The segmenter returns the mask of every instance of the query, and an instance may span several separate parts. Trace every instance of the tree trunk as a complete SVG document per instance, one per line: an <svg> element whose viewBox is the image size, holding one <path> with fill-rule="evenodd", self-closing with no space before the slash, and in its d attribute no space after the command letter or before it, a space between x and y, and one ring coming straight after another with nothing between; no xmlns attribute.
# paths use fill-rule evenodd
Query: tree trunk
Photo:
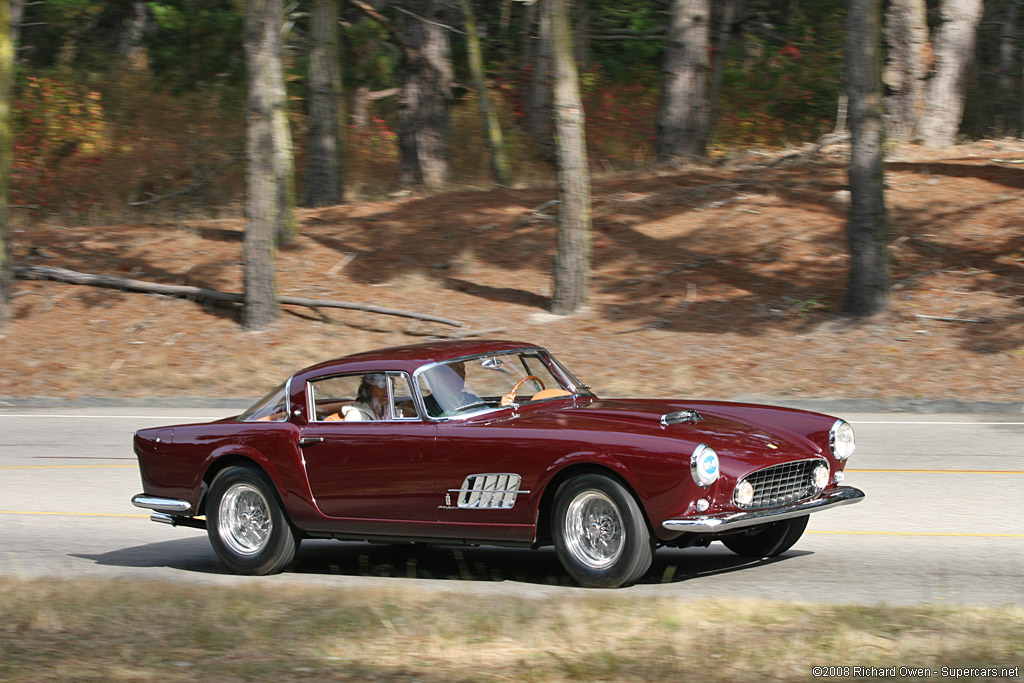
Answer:
<svg viewBox="0 0 1024 683"><path fill-rule="evenodd" d="M710 107L709 118L707 127L709 139L714 126L717 109L718 97L724 75L726 62L731 45L734 26L743 12L743 0L724 0L713 5L715 20L716 31L713 41L713 50L714 58L712 68L712 77L708 99Z"/></svg>
<svg viewBox="0 0 1024 683"><path fill-rule="evenodd" d="M663 67L664 76L658 123L656 154L660 162L675 162L689 158L704 156L709 132L710 108L708 99L709 51L711 8L710 0L672 0Z"/></svg>
<svg viewBox="0 0 1024 683"><path fill-rule="evenodd" d="M343 201L342 177L345 122L338 34L337 0L314 0L310 36L311 45L309 57L309 92L308 97L310 121L305 182L305 205L314 207L336 205Z"/></svg>
<svg viewBox="0 0 1024 683"><path fill-rule="evenodd" d="M943 0L941 7L943 23L939 28L934 42L935 56L935 72L928 84L926 109L922 118L920 128L920 139L925 146L936 148L954 145L963 114L968 70L973 60L976 36L983 9L982 0Z"/></svg>
<svg viewBox="0 0 1024 683"><path fill-rule="evenodd" d="M1017 104L1019 92L1018 81L1016 74L1016 60L1018 36L1017 25L1019 10L1018 5L1020 0L1005 0L1001 25L999 56L999 83L1003 129L1005 134L1022 133L1018 127Z"/></svg>
<svg viewBox="0 0 1024 683"><path fill-rule="evenodd" d="M275 277L275 239L280 232L282 217L275 150L274 125L275 106L279 106L278 90L273 81L281 72L272 65L280 62L278 50L281 10L280 0L246 0L245 47L248 91L246 140L247 170L246 226L243 251L245 268L244 277L246 303L242 313L243 325L250 330L264 329L275 320L278 312Z"/></svg>
<svg viewBox="0 0 1024 683"><path fill-rule="evenodd" d="M283 13L281 0L274 0L277 10L277 30L273 32L274 42L273 57L270 62L270 83L273 100L272 113L273 156L275 173L278 210L280 214L277 227L276 239L279 244L285 244L291 241L297 233L297 224L294 211L296 202L295 195L295 176L293 142L290 129L288 110L288 101L282 60L284 51L282 33Z"/></svg>
<svg viewBox="0 0 1024 683"><path fill-rule="evenodd" d="M591 193L584 124L585 120L580 95L579 82L572 44L572 31L565 0L543 0L544 6L542 12L548 16L551 28L554 75L553 84L554 125L558 171L559 195L558 239L551 311L559 316L576 312L586 301L588 296L591 255Z"/></svg>
<svg viewBox="0 0 1024 683"><path fill-rule="evenodd" d="M575 0L571 3L573 20L575 30L574 39L574 52L578 70L586 74L590 69L590 44L589 33L591 21L591 14L589 0Z"/></svg>
<svg viewBox="0 0 1024 683"><path fill-rule="evenodd" d="M539 10L537 25L537 41L534 47L530 86L526 104L526 117L528 127L534 140L547 153L552 152L553 133L552 129L553 115L551 107L552 55L552 31L550 14L542 6ZM547 0L539 0L541 5Z"/></svg>
<svg viewBox="0 0 1024 683"><path fill-rule="evenodd" d="M5 0L0 0L0 328L4 327L12 317L11 306L11 298L13 291L12 253L10 239L8 196L12 151L12 119L11 104L14 74L15 54L11 25L10 3Z"/></svg>
<svg viewBox="0 0 1024 683"><path fill-rule="evenodd" d="M884 140L884 125L880 74L881 56L880 25L881 17L880 0L847 0L847 35L846 39L847 87L852 147L849 171L851 198L848 232L851 260L847 312L859 316L872 315L887 306L890 288L890 279L887 247L888 228L884 194L883 146Z"/></svg>
<svg viewBox="0 0 1024 683"><path fill-rule="evenodd" d="M483 133L488 145L492 172L497 183L506 186L510 185L512 180L511 169L507 155L503 134L497 114L491 105L484 70L484 61L477 28L476 18L470 0L459 0L464 16L468 58L473 84L478 96L478 103Z"/></svg>
<svg viewBox="0 0 1024 683"><path fill-rule="evenodd" d="M886 102L887 108L887 128L890 138L905 142L915 138L925 106L928 79L933 63L933 58L926 13L927 9L925 0L892 0L886 16L885 36L887 47L888 63L883 76L883 81L889 92Z"/></svg>
<svg viewBox="0 0 1024 683"><path fill-rule="evenodd" d="M400 86L398 131L400 155L399 183L404 186L421 185L430 188L440 188L448 183L450 175L450 144L449 111L453 75L449 37L446 30L439 25L446 4L441 0L403 0L400 5L419 16L413 17L403 13L401 33L405 47L399 65Z"/></svg>
<svg viewBox="0 0 1024 683"><path fill-rule="evenodd" d="M118 42L118 52L121 60L131 65L142 55L142 41L147 27L148 15L148 9L144 0L132 0L130 14L123 21Z"/></svg>

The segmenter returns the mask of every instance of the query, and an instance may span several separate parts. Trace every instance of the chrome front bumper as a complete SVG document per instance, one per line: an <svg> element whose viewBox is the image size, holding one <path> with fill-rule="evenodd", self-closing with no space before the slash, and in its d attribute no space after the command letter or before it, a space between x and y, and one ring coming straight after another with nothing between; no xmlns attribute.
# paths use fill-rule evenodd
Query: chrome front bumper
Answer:
<svg viewBox="0 0 1024 683"><path fill-rule="evenodd" d="M730 513L666 520L661 525L666 529L672 531L707 534L721 532L798 517L822 510L855 503L863 499L865 494L858 489L851 487L839 487L826 492L819 498L777 509Z"/></svg>

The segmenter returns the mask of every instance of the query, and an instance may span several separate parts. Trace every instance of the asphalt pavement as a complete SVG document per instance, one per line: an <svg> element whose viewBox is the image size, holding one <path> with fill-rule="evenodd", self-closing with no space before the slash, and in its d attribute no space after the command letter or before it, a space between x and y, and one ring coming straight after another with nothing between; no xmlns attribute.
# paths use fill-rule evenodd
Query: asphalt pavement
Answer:
<svg viewBox="0 0 1024 683"><path fill-rule="evenodd" d="M744 561L717 543L706 549L658 550L653 567L638 585L624 590L639 594L727 598L754 598L866 604L935 604L1024 607L1024 415L1012 404L946 412L844 412L835 404L810 406L840 414L855 426L859 447L848 465L846 482L867 492L863 503L813 515L804 537L787 554L771 560ZM244 585L248 583L397 586L458 592L557 594L577 592L550 549L537 550L443 546L400 546L324 541L303 542L295 571L272 577L237 577L222 573L204 532L153 523L129 501L142 488L131 446L132 432L142 427L214 419L238 412L236 404L164 407L80 403L58 407L42 402L0 407L0 576L99 577Z"/></svg>

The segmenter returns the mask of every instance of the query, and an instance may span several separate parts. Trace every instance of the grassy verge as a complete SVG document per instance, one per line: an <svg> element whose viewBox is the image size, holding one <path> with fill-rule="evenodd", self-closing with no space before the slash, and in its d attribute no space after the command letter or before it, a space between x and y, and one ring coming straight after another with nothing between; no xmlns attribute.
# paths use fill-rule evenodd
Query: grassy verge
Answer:
<svg viewBox="0 0 1024 683"><path fill-rule="evenodd" d="M350 680L369 681L568 681L572 680L735 681L756 672L758 680L811 680L813 666L931 668L934 680L942 678L941 667L1014 668L1024 664L1020 635L1024 630L1024 610L829 606L758 601L716 601L639 597L627 591L571 594L557 598L498 597L409 590L363 590L261 585L235 588L157 583L0 579L0 681L29 681Z"/></svg>

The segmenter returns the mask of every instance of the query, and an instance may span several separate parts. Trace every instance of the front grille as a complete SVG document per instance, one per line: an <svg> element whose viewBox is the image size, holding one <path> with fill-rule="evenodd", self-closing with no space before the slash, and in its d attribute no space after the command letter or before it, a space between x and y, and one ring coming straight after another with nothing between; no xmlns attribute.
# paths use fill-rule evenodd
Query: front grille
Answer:
<svg viewBox="0 0 1024 683"><path fill-rule="evenodd" d="M818 492L813 483L813 472L817 466L826 462L819 459L809 459L772 466L754 472L742 479L748 482L754 487L754 496L750 505L739 505L745 509L755 510L778 507L811 497Z"/></svg>

